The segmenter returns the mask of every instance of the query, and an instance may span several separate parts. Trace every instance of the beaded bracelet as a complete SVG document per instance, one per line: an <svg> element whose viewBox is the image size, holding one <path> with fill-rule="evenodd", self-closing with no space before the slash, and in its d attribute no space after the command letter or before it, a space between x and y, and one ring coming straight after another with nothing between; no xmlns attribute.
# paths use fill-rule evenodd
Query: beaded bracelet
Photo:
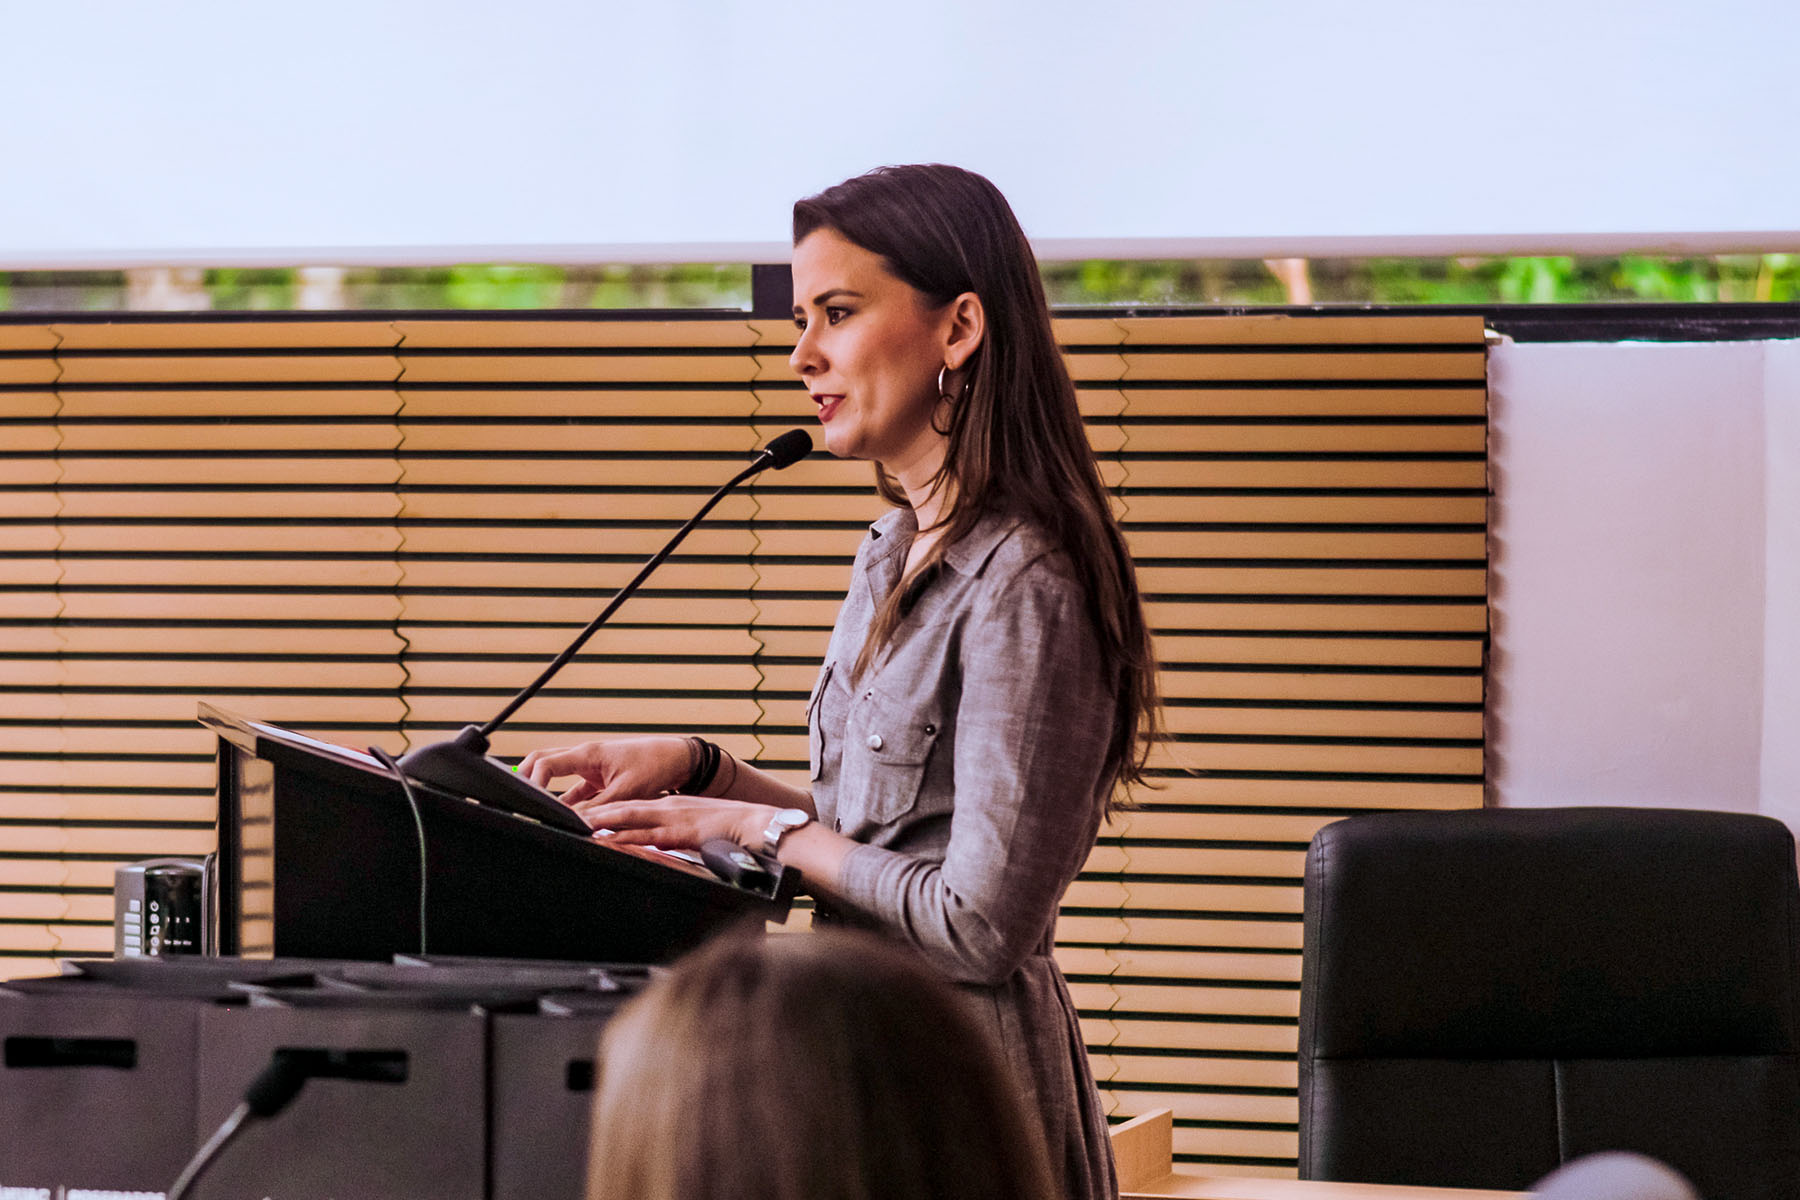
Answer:
<svg viewBox="0 0 1800 1200"><path fill-rule="evenodd" d="M698 737L689 737L691 767L689 776L677 790L680 795L702 795L716 776L720 763L720 748L714 744Z"/></svg>

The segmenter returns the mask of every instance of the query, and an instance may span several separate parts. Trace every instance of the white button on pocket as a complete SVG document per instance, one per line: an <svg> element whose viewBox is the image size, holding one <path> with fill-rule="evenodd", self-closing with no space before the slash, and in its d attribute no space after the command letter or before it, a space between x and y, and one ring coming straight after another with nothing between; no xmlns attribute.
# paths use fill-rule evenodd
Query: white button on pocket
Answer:
<svg viewBox="0 0 1800 1200"><path fill-rule="evenodd" d="M882 749L884 743L880 735L871 733L868 737L866 743L870 750L878 751Z"/></svg>

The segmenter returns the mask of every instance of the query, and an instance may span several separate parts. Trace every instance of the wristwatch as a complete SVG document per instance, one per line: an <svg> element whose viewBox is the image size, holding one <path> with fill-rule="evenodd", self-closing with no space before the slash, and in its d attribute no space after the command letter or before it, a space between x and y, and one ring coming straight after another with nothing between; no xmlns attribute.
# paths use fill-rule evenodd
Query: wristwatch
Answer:
<svg viewBox="0 0 1800 1200"><path fill-rule="evenodd" d="M760 851L765 857L776 858L780 843L789 833L810 823L815 819L811 814L796 808L787 808L775 813L763 834Z"/></svg>

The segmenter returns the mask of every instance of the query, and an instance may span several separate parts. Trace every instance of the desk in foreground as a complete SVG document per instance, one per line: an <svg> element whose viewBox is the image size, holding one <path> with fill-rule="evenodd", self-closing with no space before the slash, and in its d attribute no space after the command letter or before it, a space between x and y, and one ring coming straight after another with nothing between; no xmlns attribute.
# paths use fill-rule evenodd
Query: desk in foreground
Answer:
<svg viewBox="0 0 1800 1200"><path fill-rule="evenodd" d="M1191 1200L1517 1200L1531 1193L1491 1190L1256 1178L1170 1174L1160 1179L1145 1181L1139 1188L1123 1190L1121 1200L1176 1197Z"/></svg>
<svg viewBox="0 0 1800 1200"><path fill-rule="evenodd" d="M1186 1198L1193 1200L1515 1200L1530 1193L1491 1190L1198 1175L1172 1171L1172 1115L1169 1109L1156 1109L1114 1127L1110 1131L1121 1188L1121 1200L1150 1200L1161 1197Z"/></svg>

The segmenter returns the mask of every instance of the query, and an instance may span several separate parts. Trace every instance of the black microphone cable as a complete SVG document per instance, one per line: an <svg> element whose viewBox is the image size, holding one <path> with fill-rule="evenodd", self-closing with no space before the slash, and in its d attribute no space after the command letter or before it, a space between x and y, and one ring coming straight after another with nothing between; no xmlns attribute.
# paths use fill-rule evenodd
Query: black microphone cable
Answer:
<svg viewBox="0 0 1800 1200"><path fill-rule="evenodd" d="M166 1200L182 1200L219 1155L240 1133L251 1118L268 1119L280 1112L300 1092L311 1072L301 1057L284 1050L276 1050L269 1063L248 1087L242 1100L185 1167L166 1195Z"/></svg>
<svg viewBox="0 0 1800 1200"><path fill-rule="evenodd" d="M400 783L415 822L419 855L419 886L418 890L419 956L427 954L427 918L428 876L426 835L419 800L408 777L391 755L379 747L370 746L367 752L379 761Z"/></svg>

